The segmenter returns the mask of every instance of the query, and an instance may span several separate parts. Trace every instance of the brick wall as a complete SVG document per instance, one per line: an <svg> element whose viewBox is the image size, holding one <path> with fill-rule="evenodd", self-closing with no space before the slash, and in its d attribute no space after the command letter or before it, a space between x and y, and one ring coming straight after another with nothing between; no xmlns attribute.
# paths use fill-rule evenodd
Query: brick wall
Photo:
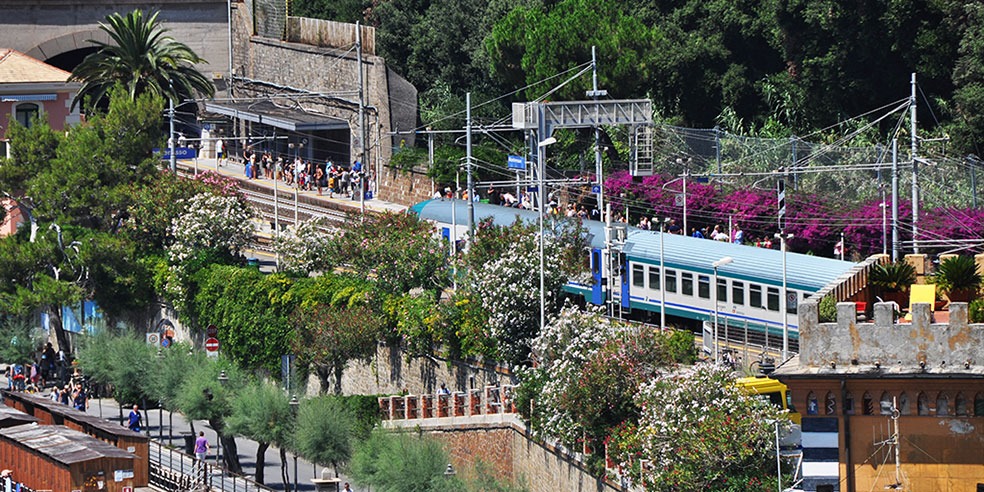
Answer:
<svg viewBox="0 0 984 492"><path fill-rule="evenodd" d="M476 463L480 460L491 466L496 476L524 485L530 492L613 492L620 490L611 483L598 480L586 471L576 457L563 450L529 438L525 429L517 427L517 424L477 424L451 427L441 426L426 428L422 430L445 443L449 451L453 466L465 479L470 478Z"/></svg>

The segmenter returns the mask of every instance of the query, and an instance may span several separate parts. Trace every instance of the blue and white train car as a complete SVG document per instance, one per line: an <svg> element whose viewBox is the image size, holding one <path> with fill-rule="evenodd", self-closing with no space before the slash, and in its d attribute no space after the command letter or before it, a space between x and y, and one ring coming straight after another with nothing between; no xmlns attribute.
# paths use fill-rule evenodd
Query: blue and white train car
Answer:
<svg viewBox="0 0 984 492"><path fill-rule="evenodd" d="M637 229L620 225L621 233L613 231L619 245L612 249L619 254L609 263L604 223L589 220L583 222L588 234L589 262L593 279L591 284L571 283L564 287L567 292L581 296L589 303L600 305L609 300L619 303L623 312L637 318L659 313L665 305L667 315L699 322L712 320L714 313L714 296L711 289L714 274L713 263L726 257L732 258L731 262L718 268L717 312L719 323L738 328L747 326L750 330L775 337L782 336L782 298L783 263L781 251ZM795 253L786 253L786 322L792 339L797 339L798 318L796 313L799 303L855 267L856 263ZM410 211L435 223L443 237L459 240L467 233L468 203L460 200L430 200L411 207ZM490 217L499 225L513 223L517 218L531 222L538 220L536 212L475 202L475 221ZM664 264L665 270L661 280L660 269ZM660 240L665 241L661 253Z"/></svg>
<svg viewBox="0 0 984 492"><path fill-rule="evenodd" d="M696 320L711 320L714 315L715 293L711 291L714 274L713 264L724 258L732 258L731 262L717 268L717 312L719 323L737 327L747 326L758 332L767 330L770 335L781 336L783 309L792 338L796 338L798 323L797 308L799 303L855 267L856 263L802 254L787 252L785 273L786 281L786 301L782 302L783 254L778 250L634 229L629 229L622 249L626 274L620 278L622 307L659 313L665 300L666 314ZM663 264L665 269L661 286L660 268ZM664 241L661 261L660 240Z"/></svg>

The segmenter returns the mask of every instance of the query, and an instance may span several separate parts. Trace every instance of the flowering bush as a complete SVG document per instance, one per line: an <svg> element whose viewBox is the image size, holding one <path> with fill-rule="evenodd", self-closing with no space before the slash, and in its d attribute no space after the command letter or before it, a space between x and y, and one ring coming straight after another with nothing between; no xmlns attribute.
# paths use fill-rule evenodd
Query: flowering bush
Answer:
<svg viewBox="0 0 984 492"><path fill-rule="evenodd" d="M364 217L352 216L347 219L339 234L331 238L329 250L330 261L347 266L357 277L375 280L383 291L399 294L405 293L415 288L422 288L426 290L439 290L451 284L448 273L446 251L439 238L435 236L432 225L413 214L382 213Z"/></svg>
<svg viewBox="0 0 984 492"><path fill-rule="evenodd" d="M567 306L534 341L534 353L540 365L525 372L523 378L542 386L535 395L536 413L534 427L540 434L558 438L568 445L579 444L589 450L595 450L612 429L627 422L637 422L640 408L633 400L641 384L687 355L677 351L667 335L655 330L635 327L612 321L594 312L583 312ZM690 346L693 347L693 336L689 334Z"/></svg>
<svg viewBox="0 0 984 492"><path fill-rule="evenodd" d="M725 367L701 364L662 375L641 387L636 400L642 410L637 431L627 439L615 441L609 449L609 456L638 483L647 490L660 491L695 490L767 490L776 488L770 478L774 472L775 455L762 451L774 448L774 421L784 422L783 411L766 400L745 393L735 386L733 373Z"/></svg>
<svg viewBox="0 0 984 492"><path fill-rule="evenodd" d="M184 213L172 221L170 231L173 242L167 246L168 270L164 277L164 291L169 298L179 304L188 302L188 287L191 274L210 263L233 257L249 244L254 233L253 210L248 204L231 195L216 195L206 191L181 202Z"/></svg>
<svg viewBox="0 0 984 492"><path fill-rule="evenodd" d="M283 232L276 234L273 239L273 246L280 259L280 268L285 271L294 272L305 275L311 272L330 270L334 265L332 258L329 254L331 243L333 236L327 229L328 225L325 219L318 218L301 222L297 226L289 228Z"/></svg>
<svg viewBox="0 0 984 492"><path fill-rule="evenodd" d="M843 231L848 249L862 258L882 250L882 214L880 198L863 201L845 201L844 197L815 194L801 189L797 191L787 188L786 232L795 235L789 246L790 250L832 256L834 246ZM736 189L721 192L718 185L688 182L687 202L689 228L728 224L730 219L741 224L747 238L771 236L778 231L776 191L771 189ZM628 207L633 219L641 215L682 219L682 208L673 201L681 186L678 182L662 189L669 179L662 176L648 176L637 182L627 171L612 174L605 182L606 194L610 196L614 210L623 211ZM920 235L926 239L952 238L956 239L979 238L984 227L984 212L971 208L959 208L950 206L923 210L921 214ZM899 222L906 225L900 228L900 241L910 240L911 204L903 197L899 202Z"/></svg>

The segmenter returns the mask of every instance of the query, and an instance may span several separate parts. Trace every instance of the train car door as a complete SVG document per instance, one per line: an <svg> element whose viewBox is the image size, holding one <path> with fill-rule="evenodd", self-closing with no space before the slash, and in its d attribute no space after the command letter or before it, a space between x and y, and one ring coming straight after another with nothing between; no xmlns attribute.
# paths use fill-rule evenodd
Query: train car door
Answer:
<svg viewBox="0 0 984 492"><path fill-rule="evenodd" d="M593 282L590 297L590 303L601 306L604 302L604 292L603 271L601 259L602 259L602 253L601 249L593 248L590 254L590 266Z"/></svg>
<svg viewBox="0 0 984 492"><path fill-rule="evenodd" d="M623 253L619 253L619 268L621 280L621 307L626 309L630 308L630 281L629 266L627 256Z"/></svg>

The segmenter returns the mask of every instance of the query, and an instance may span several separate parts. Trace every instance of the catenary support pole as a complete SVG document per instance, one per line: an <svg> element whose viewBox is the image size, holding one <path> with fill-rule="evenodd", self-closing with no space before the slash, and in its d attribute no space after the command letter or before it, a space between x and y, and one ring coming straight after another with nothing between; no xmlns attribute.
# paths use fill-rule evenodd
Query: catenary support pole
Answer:
<svg viewBox="0 0 984 492"><path fill-rule="evenodd" d="M912 164L912 230L913 250L914 254L919 254L919 237L918 233L919 211L918 165L917 156L917 115L916 92L916 74L912 72L911 78L910 112L911 140L910 149Z"/></svg>
<svg viewBox="0 0 984 492"><path fill-rule="evenodd" d="M468 204L467 203L468 219L468 240L470 243L474 241L475 230L474 201L474 190L472 170L472 128L471 105L471 94L469 91L466 95L466 181Z"/></svg>
<svg viewBox="0 0 984 492"><path fill-rule="evenodd" d="M359 172L359 193L360 209L362 220L365 221L365 196L366 182L364 168L368 166L369 152L367 141L367 132L365 114L364 70L362 56L362 29L360 23L356 22L356 37L357 59L359 90L359 108L358 113L360 132L360 142L362 154L360 158L363 167Z"/></svg>

